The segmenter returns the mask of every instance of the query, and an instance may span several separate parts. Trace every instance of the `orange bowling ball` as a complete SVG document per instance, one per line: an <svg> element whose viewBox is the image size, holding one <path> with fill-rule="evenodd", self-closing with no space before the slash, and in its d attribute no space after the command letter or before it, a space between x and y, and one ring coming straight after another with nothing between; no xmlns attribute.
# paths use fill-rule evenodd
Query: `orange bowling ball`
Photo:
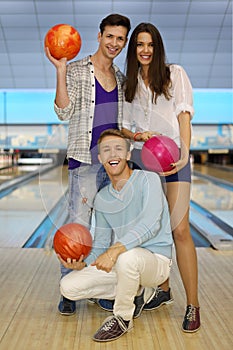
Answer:
<svg viewBox="0 0 233 350"><path fill-rule="evenodd" d="M69 60L73 59L79 52L81 48L82 43L80 34L75 28L70 25L66 24L58 24L50 28L45 37L44 42L44 46L49 48L51 54L54 58L59 59L66 57L68 61Z"/></svg>
<svg viewBox="0 0 233 350"><path fill-rule="evenodd" d="M84 226L80 224L76 223L70 223L62 226L55 233L53 241L53 245L55 252L61 256L63 260L67 261L67 258L75 259L78 260L82 254L84 258L87 257L91 250L92 244L92 238L91 234L88 229Z"/></svg>

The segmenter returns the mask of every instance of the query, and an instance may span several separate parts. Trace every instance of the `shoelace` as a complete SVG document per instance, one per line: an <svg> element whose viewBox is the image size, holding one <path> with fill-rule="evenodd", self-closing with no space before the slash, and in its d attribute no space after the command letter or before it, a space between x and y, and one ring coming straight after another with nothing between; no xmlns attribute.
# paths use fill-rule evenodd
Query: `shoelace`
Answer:
<svg viewBox="0 0 233 350"><path fill-rule="evenodd" d="M112 318L103 325L102 330L107 331L111 330L111 329L117 322L119 325L122 329L126 329L126 325L124 325L122 321L121 322L120 318L115 316L116 317Z"/></svg>
<svg viewBox="0 0 233 350"><path fill-rule="evenodd" d="M189 321L195 321L196 319L196 307L195 307L191 305L187 307L189 308L188 309L186 317Z"/></svg>
<svg viewBox="0 0 233 350"><path fill-rule="evenodd" d="M156 290L155 297L157 298L160 292L164 292L163 291L159 286Z"/></svg>
<svg viewBox="0 0 233 350"><path fill-rule="evenodd" d="M107 331L108 331L116 324L117 320L114 318L110 319L112 320L107 321L103 327L102 326L102 330Z"/></svg>

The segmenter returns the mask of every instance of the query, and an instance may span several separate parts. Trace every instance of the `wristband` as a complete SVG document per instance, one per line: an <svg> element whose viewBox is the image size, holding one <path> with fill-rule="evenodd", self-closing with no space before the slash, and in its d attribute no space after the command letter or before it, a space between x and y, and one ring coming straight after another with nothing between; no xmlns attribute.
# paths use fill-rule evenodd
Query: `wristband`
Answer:
<svg viewBox="0 0 233 350"><path fill-rule="evenodd" d="M133 139L134 141L138 141L136 139L137 136L143 134L140 132L138 132L134 134Z"/></svg>

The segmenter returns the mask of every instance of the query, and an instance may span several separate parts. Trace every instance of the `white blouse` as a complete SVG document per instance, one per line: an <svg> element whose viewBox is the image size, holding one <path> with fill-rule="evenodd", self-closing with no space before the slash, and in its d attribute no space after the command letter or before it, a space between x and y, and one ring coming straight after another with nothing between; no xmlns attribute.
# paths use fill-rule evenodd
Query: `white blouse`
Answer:
<svg viewBox="0 0 233 350"><path fill-rule="evenodd" d="M190 113L192 119L194 113L193 104L192 87L189 79L184 69L178 65L170 65L172 87L171 85L170 91L171 98L167 100L164 95L158 96L156 104L152 103L152 94L150 88L145 85L142 79L140 72L138 74L138 87L134 99L131 103L124 101L123 106L123 127L133 132L153 131L158 132L171 138L177 143L178 147L180 147L180 138L178 118L177 118L180 113L186 111ZM135 142L134 147L138 149L142 149L143 143L141 142Z"/></svg>

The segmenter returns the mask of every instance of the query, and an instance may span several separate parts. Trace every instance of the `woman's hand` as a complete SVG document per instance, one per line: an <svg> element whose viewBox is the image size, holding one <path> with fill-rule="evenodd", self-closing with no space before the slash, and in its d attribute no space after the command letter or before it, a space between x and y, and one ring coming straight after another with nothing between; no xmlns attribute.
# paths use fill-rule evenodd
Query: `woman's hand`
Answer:
<svg viewBox="0 0 233 350"><path fill-rule="evenodd" d="M185 159L181 159L176 162L177 163L172 163L171 165L172 169L168 171L164 172L160 172L159 175L164 176L168 176L176 173L182 169L187 163L188 161Z"/></svg>
<svg viewBox="0 0 233 350"><path fill-rule="evenodd" d="M154 136L158 135L162 135L161 134L155 131L143 131L145 132L137 133L135 134L134 141L145 142Z"/></svg>

